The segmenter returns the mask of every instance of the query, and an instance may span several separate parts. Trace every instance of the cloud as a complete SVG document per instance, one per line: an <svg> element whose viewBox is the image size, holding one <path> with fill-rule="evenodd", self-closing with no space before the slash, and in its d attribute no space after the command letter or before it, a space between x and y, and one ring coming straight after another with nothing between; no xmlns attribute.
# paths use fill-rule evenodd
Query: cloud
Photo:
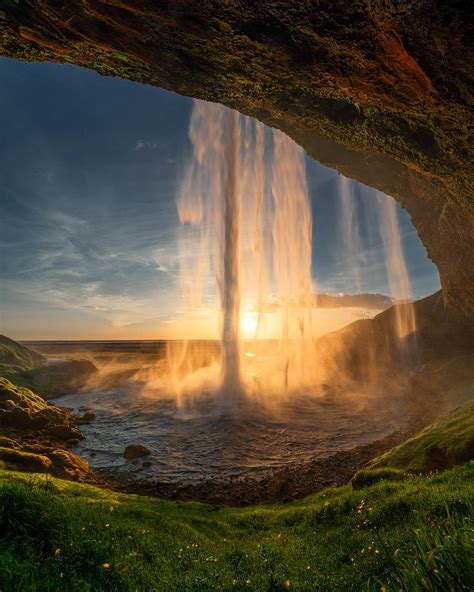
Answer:
<svg viewBox="0 0 474 592"><path fill-rule="evenodd" d="M155 142L150 140L137 139L139 140L136 140L135 146L132 151L148 150L152 150L156 149L159 145Z"/></svg>

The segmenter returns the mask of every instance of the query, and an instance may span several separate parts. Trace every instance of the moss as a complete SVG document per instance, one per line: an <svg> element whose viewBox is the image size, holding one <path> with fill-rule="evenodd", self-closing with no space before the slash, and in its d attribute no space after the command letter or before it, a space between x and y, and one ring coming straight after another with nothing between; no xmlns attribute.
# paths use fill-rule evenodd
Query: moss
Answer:
<svg viewBox="0 0 474 592"><path fill-rule="evenodd" d="M52 467L52 461L47 457L43 455L20 451L9 448L0 447L0 461L4 462L9 466L18 470L37 472L48 472Z"/></svg>

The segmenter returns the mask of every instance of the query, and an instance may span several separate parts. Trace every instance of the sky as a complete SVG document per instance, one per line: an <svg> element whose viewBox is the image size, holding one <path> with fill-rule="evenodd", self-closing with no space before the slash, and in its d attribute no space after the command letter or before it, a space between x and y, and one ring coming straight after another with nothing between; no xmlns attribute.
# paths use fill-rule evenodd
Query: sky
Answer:
<svg viewBox="0 0 474 592"><path fill-rule="evenodd" d="M45 63L29 64L0 58L0 228L1 332L15 339L151 339L185 337L186 323L178 284L179 256L176 241L178 224L176 196L192 148L187 134L193 100L164 90L98 74L76 67ZM390 293L383 253L383 240L374 229L373 206L375 191L354 181L348 181L354 201L353 212L360 231L360 253L343 247L339 174L306 157L306 166L313 216L313 281L316 291L327 293ZM422 297L440 289L436 267L430 262L408 216L397 204L397 216L413 297ZM333 317L343 324L353 319L354 311L326 311L328 327L333 328ZM204 315L195 337L208 337L209 318ZM356 286L355 267L362 281Z"/></svg>

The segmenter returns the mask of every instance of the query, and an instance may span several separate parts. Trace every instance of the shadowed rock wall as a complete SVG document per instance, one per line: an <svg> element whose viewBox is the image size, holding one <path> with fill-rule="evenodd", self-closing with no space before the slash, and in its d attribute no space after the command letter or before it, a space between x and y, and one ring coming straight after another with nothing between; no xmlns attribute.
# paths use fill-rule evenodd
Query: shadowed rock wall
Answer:
<svg viewBox="0 0 474 592"><path fill-rule="evenodd" d="M408 210L430 257L439 269L446 304L474 316L474 203L472 170L473 32L474 13L470 0L315 0L311 1L195 0L158 1L154 0L7 0L0 3L0 54L21 60L69 63L91 68L104 75L114 75L203 99L220 102L285 131L304 147L313 158L396 198Z"/></svg>

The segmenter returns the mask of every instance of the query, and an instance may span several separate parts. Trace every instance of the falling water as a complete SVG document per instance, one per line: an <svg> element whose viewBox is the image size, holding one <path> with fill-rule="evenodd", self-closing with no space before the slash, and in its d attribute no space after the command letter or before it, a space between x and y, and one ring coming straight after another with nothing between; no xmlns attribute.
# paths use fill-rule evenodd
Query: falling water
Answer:
<svg viewBox="0 0 474 592"><path fill-rule="evenodd" d="M338 217L340 229L340 249L344 260L349 264L350 268L345 271L352 276L354 288L359 292L362 292L363 276L363 269L366 262L363 253L364 253L360 233L359 219L352 184L349 179L341 174L338 175L339 205Z"/></svg>
<svg viewBox="0 0 474 592"><path fill-rule="evenodd" d="M242 360L255 355L242 349L241 324L250 325L246 338L268 337L268 323L272 324L272 334L278 333L278 355L272 357L272 381L285 388L297 383L307 371L303 360L311 334L311 211L306 180L303 150L281 132L267 129L260 123L215 104L195 101L189 131L193 153L182 183L178 199L178 211L181 224L181 284L186 303L195 309L213 303L217 292L217 306L221 313L221 376L217 390L223 404L228 404L256 387L255 371L248 367L242 368ZM261 388L263 371L257 379Z"/></svg>
<svg viewBox="0 0 474 592"><path fill-rule="evenodd" d="M402 340L415 333L416 327L416 321L411 292L410 283L405 260L401 244L400 234L395 203L393 199L377 192L376 197L380 231L382 238L389 284L392 297L401 304L395 308L395 330L398 337Z"/></svg>
<svg viewBox="0 0 474 592"><path fill-rule="evenodd" d="M383 257L389 285L390 294L397 304L394 317L394 331L396 335L402 342L416 331L416 322L411 295L410 282L402 247L395 203L394 199L379 192L375 192L375 208L373 199L370 203L370 208L375 211L376 224L369 224L372 234L377 234L376 240L382 244ZM364 277L365 267L367 263L361 237L360 220L350 182L345 176L339 174L339 221L341 245L345 258L350 264L350 272L354 280L354 287L360 291L364 281L369 281L369 277Z"/></svg>

